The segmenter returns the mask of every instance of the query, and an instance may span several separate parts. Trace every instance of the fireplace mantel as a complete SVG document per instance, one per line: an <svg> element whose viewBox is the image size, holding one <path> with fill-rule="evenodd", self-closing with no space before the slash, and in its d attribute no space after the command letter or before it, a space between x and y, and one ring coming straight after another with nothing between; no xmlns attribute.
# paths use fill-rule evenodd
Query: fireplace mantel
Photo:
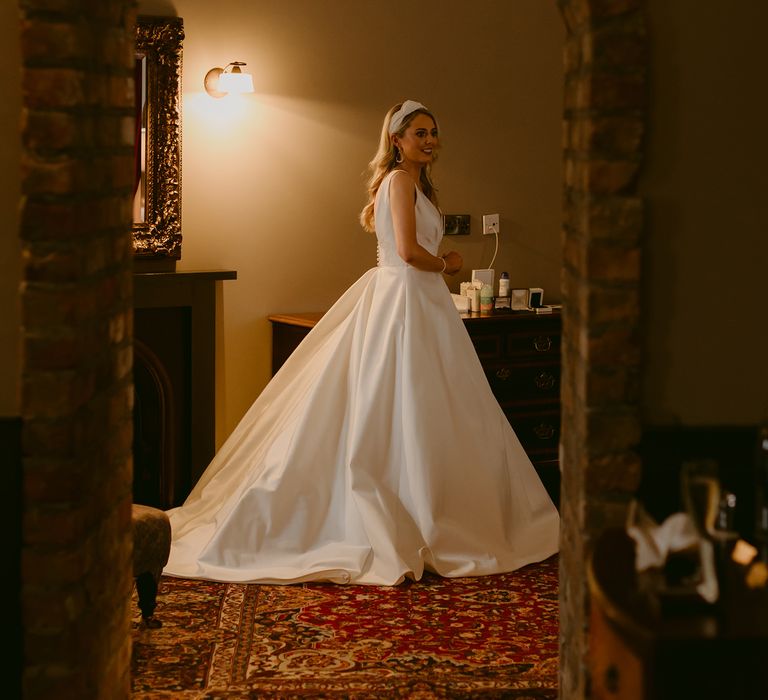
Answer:
<svg viewBox="0 0 768 700"><path fill-rule="evenodd" d="M200 271L134 272L134 379L135 387L134 428L134 501L165 509L181 504L215 454L215 345L217 284L226 280L236 280L237 272L230 270L204 270Z"/></svg>

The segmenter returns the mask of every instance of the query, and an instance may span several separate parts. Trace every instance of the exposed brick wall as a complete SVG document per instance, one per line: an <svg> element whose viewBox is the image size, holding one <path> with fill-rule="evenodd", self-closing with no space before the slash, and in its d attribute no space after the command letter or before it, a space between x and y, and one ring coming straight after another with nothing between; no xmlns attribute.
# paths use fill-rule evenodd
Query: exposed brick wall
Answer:
<svg viewBox="0 0 768 700"><path fill-rule="evenodd" d="M21 589L24 630L23 697L51 699L130 698L130 594L133 574L130 511L132 496L132 273L131 196L133 172L133 45L135 13L134 0L19 0L23 95L22 210L21 214L23 339L22 410L24 532Z"/></svg>
<svg viewBox="0 0 768 700"><path fill-rule="evenodd" d="M585 664L588 642L587 564L595 536L607 526L623 524L627 502L638 486L641 465L636 449L640 439L639 292L643 203L636 195L636 180L641 163L645 120L647 56L643 0L558 0L568 32L564 53L565 105L563 128L564 162L563 291L564 309L562 467L560 597L561 623L560 696L569 700L590 696Z"/></svg>

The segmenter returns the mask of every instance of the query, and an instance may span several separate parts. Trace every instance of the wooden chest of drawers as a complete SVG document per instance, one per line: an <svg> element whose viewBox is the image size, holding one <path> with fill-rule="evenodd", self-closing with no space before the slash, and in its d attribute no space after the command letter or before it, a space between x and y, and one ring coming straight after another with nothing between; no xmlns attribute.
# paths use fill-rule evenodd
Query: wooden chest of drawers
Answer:
<svg viewBox="0 0 768 700"><path fill-rule="evenodd" d="M484 316L474 315L462 317L494 394L556 504L559 496L559 475L558 452L560 433L560 377L561 315L557 313L538 315L532 312L510 312Z"/></svg>
<svg viewBox="0 0 768 700"><path fill-rule="evenodd" d="M559 477L558 450L560 431L560 371L561 317L558 312L540 315L533 312L498 312L492 315L464 314L462 318L484 369L492 390L555 503L559 501ZM268 316L273 328L272 368L273 375L323 314L317 313L283 314Z"/></svg>

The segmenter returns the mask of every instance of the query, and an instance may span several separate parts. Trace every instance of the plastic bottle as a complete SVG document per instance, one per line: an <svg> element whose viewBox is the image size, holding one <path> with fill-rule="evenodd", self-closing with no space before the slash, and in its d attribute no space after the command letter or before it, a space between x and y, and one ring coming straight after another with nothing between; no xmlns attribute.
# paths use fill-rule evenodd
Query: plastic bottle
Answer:
<svg viewBox="0 0 768 700"><path fill-rule="evenodd" d="M480 314L490 314L493 309L493 292L491 286L485 283L480 290Z"/></svg>
<svg viewBox="0 0 768 700"><path fill-rule="evenodd" d="M480 312L480 290L474 286L470 286L467 291L467 295L470 301L470 312Z"/></svg>
<svg viewBox="0 0 768 700"><path fill-rule="evenodd" d="M509 276L507 272L502 272L499 281L499 297L509 297Z"/></svg>

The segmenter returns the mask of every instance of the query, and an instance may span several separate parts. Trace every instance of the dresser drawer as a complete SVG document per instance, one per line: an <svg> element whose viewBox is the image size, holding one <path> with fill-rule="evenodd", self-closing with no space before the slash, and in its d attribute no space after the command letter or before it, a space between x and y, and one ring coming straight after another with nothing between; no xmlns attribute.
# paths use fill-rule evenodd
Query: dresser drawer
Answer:
<svg viewBox="0 0 768 700"><path fill-rule="evenodd" d="M530 458L534 461L548 457L556 458L558 451L560 432L560 415L558 409L533 413L528 412L524 413L516 412L510 409L505 409L505 414L510 424Z"/></svg>
<svg viewBox="0 0 768 700"><path fill-rule="evenodd" d="M559 324L551 324L547 327L532 328L528 331L507 334L505 340L505 356L510 357L521 357L528 356L542 358L560 358L561 334Z"/></svg>
<svg viewBox="0 0 768 700"><path fill-rule="evenodd" d="M560 391L560 366L555 364L522 364L518 362L494 363L486 362L484 366L485 373L494 394L499 402L503 405L508 402L520 402L559 401Z"/></svg>
<svg viewBox="0 0 768 700"><path fill-rule="evenodd" d="M558 324L549 327L521 329L516 329L512 332L495 333L475 331L469 335L481 361L534 358L559 360L560 354L561 337Z"/></svg>

